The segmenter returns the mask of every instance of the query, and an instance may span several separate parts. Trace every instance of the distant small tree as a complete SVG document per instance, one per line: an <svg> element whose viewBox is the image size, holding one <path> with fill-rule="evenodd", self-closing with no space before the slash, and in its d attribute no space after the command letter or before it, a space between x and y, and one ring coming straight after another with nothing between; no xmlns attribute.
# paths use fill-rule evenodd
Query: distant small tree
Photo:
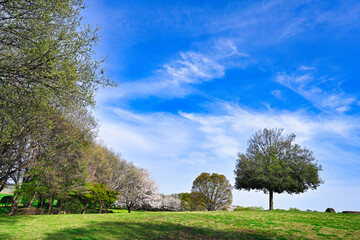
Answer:
<svg viewBox="0 0 360 240"><path fill-rule="evenodd" d="M195 179L193 183L192 189L192 193L199 193L203 196L201 197L203 206L209 211L218 210L231 204L232 202L232 187L229 182L224 175L219 174L215 173L211 174L204 172Z"/></svg>
<svg viewBox="0 0 360 240"><path fill-rule="evenodd" d="M264 191L265 193L269 192L269 210L273 210L273 192L279 193L286 192L290 194L294 193L298 194L303 192L310 188L315 189L323 182L320 178L318 173L323 168L315 162L312 151L305 148L301 148L298 144L292 144L295 139L295 134L284 136L282 135L283 129L265 129L256 132L249 140L246 154L238 153L238 157L235 170L234 172L236 176L235 185L235 189L244 189L248 191L252 189Z"/></svg>

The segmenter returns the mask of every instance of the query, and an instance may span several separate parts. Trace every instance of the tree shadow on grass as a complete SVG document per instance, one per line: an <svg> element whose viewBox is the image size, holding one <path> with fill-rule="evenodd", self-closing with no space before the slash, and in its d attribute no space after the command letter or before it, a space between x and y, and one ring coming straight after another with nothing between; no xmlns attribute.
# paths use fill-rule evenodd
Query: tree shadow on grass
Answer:
<svg viewBox="0 0 360 240"><path fill-rule="evenodd" d="M7 225L16 224L19 220L20 222L19 216L9 216L3 215L5 216L0 216L0 231L1 229L1 224L9 224ZM1 230L0 232L1 234ZM0 239L2 239L1 237Z"/></svg>
<svg viewBox="0 0 360 240"><path fill-rule="evenodd" d="M0 207L0 216L6 216L10 209L10 207Z"/></svg>
<svg viewBox="0 0 360 240"><path fill-rule="evenodd" d="M271 237L265 233L254 231L226 231L216 230L208 228L192 227L169 223L153 223L149 222L145 223L131 222L105 222L103 223L97 223L81 228L72 228L66 229L53 233L48 233L46 239L50 240L57 239L137 239L204 239L270 239Z"/></svg>
<svg viewBox="0 0 360 240"><path fill-rule="evenodd" d="M12 239L12 236L8 235L10 234L0 233L0 239Z"/></svg>

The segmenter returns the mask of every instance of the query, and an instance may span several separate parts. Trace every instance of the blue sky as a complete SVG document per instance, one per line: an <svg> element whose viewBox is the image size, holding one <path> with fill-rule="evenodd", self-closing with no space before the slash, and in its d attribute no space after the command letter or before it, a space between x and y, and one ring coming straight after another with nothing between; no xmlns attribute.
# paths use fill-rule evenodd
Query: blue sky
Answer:
<svg viewBox="0 0 360 240"><path fill-rule="evenodd" d="M97 103L94 113L101 124L100 136L106 145L121 153L123 157L141 167L148 169L158 184L161 192L167 194L190 191L194 179L203 172L215 172L223 174L233 183L237 152L246 152L247 141L255 131L266 127L283 128L286 133L297 134L296 142L311 149L323 169L321 176L326 182L315 191L311 191L298 195L276 194L274 198L275 208L287 209L293 207L323 211L328 207L333 207L336 211L359 210L360 188L360 13L360 2L354 1L147 1L86 0L88 7L83 13L86 23L100 26L101 39L96 49L96 57L106 56L106 71L110 78L120 85L116 88L100 89L96 97ZM268 196L262 192L234 190L234 205L268 207Z"/></svg>

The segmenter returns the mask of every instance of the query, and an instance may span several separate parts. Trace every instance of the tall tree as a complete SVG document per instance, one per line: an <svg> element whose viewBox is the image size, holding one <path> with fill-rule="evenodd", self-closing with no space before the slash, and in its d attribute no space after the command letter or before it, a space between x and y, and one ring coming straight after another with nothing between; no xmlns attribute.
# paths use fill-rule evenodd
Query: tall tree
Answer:
<svg viewBox="0 0 360 240"><path fill-rule="evenodd" d="M235 170L234 172L236 176L235 187L237 189L252 190L250 189L260 190L265 193L269 193L269 210L273 210L273 194L286 192L290 194L299 194L309 189L316 189L323 181L319 178L319 173L322 169L321 165L318 165L311 151L298 145L293 143L295 139L295 134L291 134L287 136L282 135L283 129L265 129L256 132L249 140L246 154L238 153L238 157Z"/></svg>
<svg viewBox="0 0 360 240"><path fill-rule="evenodd" d="M224 175L219 174L215 173L211 174L204 172L196 178L193 182L192 193L198 193L202 194L202 202L208 211L218 210L231 204L232 202L232 187L229 182Z"/></svg>
<svg viewBox="0 0 360 240"><path fill-rule="evenodd" d="M36 135L38 130L36 126L40 125L51 128L51 123L44 126L43 122L48 122L48 112L52 113L54 109L64 114L75 109L85 109L94 104L94 93L99 85L109 85L110 83L99 68L100 63L93 58L93 46L98 41L97 29L93 29L88 26L82 26L80 11L85 7L82 0L45 1L41 0L13 0L9 1L0 1L0 136L0 191L16 169L16 164L13 160L20 150L18 143L25 137Z"/></svg>

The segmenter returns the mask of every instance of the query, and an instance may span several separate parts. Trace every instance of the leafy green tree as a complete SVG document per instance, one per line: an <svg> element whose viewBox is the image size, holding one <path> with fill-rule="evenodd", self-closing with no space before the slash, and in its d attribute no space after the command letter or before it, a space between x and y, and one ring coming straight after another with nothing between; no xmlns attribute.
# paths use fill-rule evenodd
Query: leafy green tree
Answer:
<svg viewBox="0 0 360 240"><path fill-rule="evenodd" d="M119 174L119 170L123 170L125 167L122 163L126 161L122 159L120 155L107 148L107 147L100 144L91 144L87 150L88 166L88 170L90 182L94 182L104 184L109 188L115 190L115 185L114 187L113 181L117 176Z"/></svg>
<svg viewBox="0 0 360 240"><path fill-rule="evenodd" d="M185 192L185 193L176 194L175 197L179 198L181 201L181 207L183 210L194 211L201 211L206 210L206 209L203 203L203 194L199 192L193 192L189 193Z"/></svg>
<svg viewBox="0 0 360 240"><path fill-rule="evenodd" d="M284 136L282 135L283 129L265 129L256 132L249 140L246 154L238 153L238 157L234 173L236 177L235 188L237 189L252 190L250 189L260 190L265 193L269 193L269 210L273 210L273 194L286 192L290 194L299 194L309 189L315 189L323 182L320 178L318 173L323 168L315 162L312 151L293 143L295 139L295 134Z"/></svg>
<svg viewBox="0 0 360 240"><path fill-rule="evenodd" d="M84 7L83 0L72 0L52 1L34 0L28 1L18 0L0 1L0 110L0 190L4 187L9 178L17 171L16 155L21 154L23 145L21 141L25 138L35 141L36 136L39 132L39 126L50 128L54 125L47 119L55 110L67 116L68 112L88 107L94 105L94 93L99 85L109 85L110 83L99 68L100 63L93 58L93 46L98 41L97 29L93 29L88 26L82 26L80 12Z"/></svg>
<svg viewBox="0 0 360 240"><path fill-rule="evenodd" d="M81 214L85 214L86 208L89 204L92 204L95 200L95 195L90 191L90 187L89 188L89 189L85 191L77 192L72 196L77 199L78 199L82 206L81 213ZM93 185L88 184L90 185L88 186L92 186Z"/></svg>
<svg viewBox="0 0 360 240"><path fill-rule="evenodd" d="M98 183L92 184L90 191L94 198L94 199L98 201L99 205L99 213L102 213L104 205L107 207L108 207L112 204L111 203L115 202L119 193L115 191L111 190L106 187L106 185Z"/></svg>
<svg viewBox="0 0 360 240"><path fill-rule="evenodd" d="M219 210L231 204L232 202L232 187L229 182L224 175L219 174L215 173L211 174L205 172L200 175L193 181L192 192L194 194L201 194L202 204L208 211Z"/></svg>

